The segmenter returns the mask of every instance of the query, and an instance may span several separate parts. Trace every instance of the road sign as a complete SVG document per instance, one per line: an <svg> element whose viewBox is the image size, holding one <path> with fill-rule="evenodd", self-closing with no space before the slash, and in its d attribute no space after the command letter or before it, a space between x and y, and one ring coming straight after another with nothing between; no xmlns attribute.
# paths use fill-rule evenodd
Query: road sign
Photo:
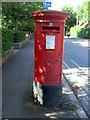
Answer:
<svg viewBox="0 0 90 120"><path fill-rule="evenodd" d="M44 7L51 7L51 2L44 2Z"/></svg>

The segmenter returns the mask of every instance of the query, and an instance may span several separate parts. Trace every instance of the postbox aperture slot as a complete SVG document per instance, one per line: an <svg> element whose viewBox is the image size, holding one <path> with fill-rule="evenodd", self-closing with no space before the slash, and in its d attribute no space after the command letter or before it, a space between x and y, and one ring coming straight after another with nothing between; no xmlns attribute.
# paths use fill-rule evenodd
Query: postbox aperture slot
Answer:
<svg viewBox="0 0 90 120"><path fill-rule="evenodd" d="M55 37L57 36L53 35L46 35L46 50L55 50Z"/></svg>
<svg viewBox="0 0 90 120"><path fill-rule="evenodd" d="M60 27L56 27L48 26L43 26L42 29L45 30L60 30Z"/></svg>

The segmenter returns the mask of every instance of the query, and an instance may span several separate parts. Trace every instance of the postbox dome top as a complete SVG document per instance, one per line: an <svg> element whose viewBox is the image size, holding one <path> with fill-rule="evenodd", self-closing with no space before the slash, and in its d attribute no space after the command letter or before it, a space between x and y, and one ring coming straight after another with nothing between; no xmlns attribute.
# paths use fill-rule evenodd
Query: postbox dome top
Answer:
<svg viewBox="0 0 90 120"><path fill-rule="evenodd" d="M31 17L35 19L36 20L41 20L39 19L44 20L56 20L57 21L63 19L64 21L71 16L70 15L70 14L65 12L59 11L47 10L49 11L36 11L31 13Z"/></svg>

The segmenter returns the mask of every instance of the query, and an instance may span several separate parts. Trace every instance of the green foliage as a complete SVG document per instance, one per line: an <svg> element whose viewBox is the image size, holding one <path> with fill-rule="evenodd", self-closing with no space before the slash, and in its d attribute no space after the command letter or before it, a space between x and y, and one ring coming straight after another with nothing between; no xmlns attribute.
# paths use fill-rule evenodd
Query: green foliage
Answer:
<svg viewBox="0 0 90 120"><path fill-rule="evenodd" d="M25 39L25 32L21 32L24 31L29 31L33 32L34 24L33 25L33 20L30 16L30 13L36 11L42 10L46 8L43 8L43 3L39 2L2 2L2 24L3 28L2 33L2 40L3 38L2 45L2 51L4 52L11 48L12 41L13 42L20 42ZM15 32L12 32L13 31Z"/></svg>
<svg viewBox="0 0 90 120"><path fill-rule="evenodd" d="M2 53L3 53L11 48L13 40L13 32L12 31L5 28L3 28L2 31Z"/></svg>
<svg viewBox="0 0 90 120"><path fill-rule="evenodd" d="M2 31L2 53L3 53L8 50L11 49L13 41L14 43L19 42L20 42L24 40L25 40L26 36L26 33L21 31L13 31L6 28L3 28Z"/></svg>
<svg viewBox="0 0 90 120"><path fill-rule="evenodd" d="M78 33L82 27L80 26L73 26L75 27L71 27L70 32L71 36L77 37L78 35Z"/></svg>
<svg viewBox="0 0 90 120"><path fill-rule="evenodd" d="M26 34L25 32L21 31L14 31L14 35L13 40L14 43L20 42L24 40L25 40Z"/></svg>
<svg viewBox="0 0 90 120"><path fill-rule="evenodd" d="M90 25L90 11L89 13L90 9L90 1L88 1L88 22Z"/></svg>
<svg viewBox="0 0 90 120"><path fill-rule="evenodd" d="M86 38L90 38L90 28L86 28L79 26L73 26L75 27L71 27L70 31L71 35L72 36L77 37L84 38L88 39Z"/></svg>
<svg viewBox="0 0 90 120"><path fill-rule="evenodd" d="M65 31L66 36L67 34L70 30L70 28L74 26L76 23L76 12L74 12L73 7L68 6L64 6L62 9L62 11L66 12L70 14L70 18L66 20Z"/></svg>
<svg viewBox="0 0 90 120"><path fill-rule="evenodd" d="M2 5L2 15L3 21L2 19L3 26L13 30L14 30L18 31L16 30L24 31L22 30L27 31L33 31L33 20L30 16L30 13L36 11L42 10L44 9L43 7L43 3L39 2L3 2Z"/></svg>
<svg viewBox="0 0 90 120"><path fill-rule="evenodd" d="M90 36L90 28L81 28L79 32L77 34L78 37L84 38L88 39L86 38L90 38L89 34Z"/></svg>
<svg viewBox="0 0 90 120"><path fill-rule="evenodd" d="M90 21L90 15L89 11L90 7L89 8L90 4L90 1L85 1L87 2L83 2L82 5L79 5L77 10L78 20L79 18L79 23L83 23L88 22Z"/></svg>

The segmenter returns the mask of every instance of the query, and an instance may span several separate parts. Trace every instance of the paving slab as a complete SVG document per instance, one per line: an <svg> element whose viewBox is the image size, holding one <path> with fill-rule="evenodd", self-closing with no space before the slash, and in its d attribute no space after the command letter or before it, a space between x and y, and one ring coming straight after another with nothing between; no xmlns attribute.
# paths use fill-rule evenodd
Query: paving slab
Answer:
<svg viewBox="0 0 90 120"><path fill-rule="evenodd" d="M88 77L88 68L84 68L83 70L80 68L68 68L67 70L65 67L63 71L64 75L64 76L66 80L71 87L74 93L82 106L89 118L90 116L89 104L90 98L90 94L88 90L89 86L88 88L88 80L89 82Z"/></svg>

